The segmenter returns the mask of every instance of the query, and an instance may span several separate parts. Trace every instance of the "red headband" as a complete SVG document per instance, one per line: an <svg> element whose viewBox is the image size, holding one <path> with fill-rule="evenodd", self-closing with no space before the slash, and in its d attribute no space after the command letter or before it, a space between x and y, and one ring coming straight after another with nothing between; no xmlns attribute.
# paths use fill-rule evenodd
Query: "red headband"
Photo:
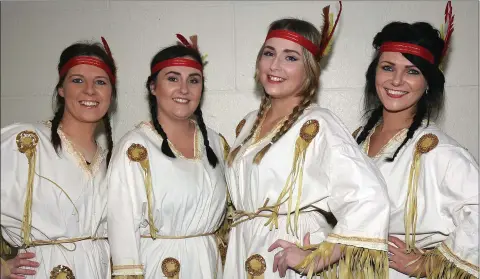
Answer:
<svg viewBox="0 0 480 279"><path fill-rule="evenodd" d="M199 70L203 72L203 66L195 60L183 58L173 58L157 63L153 68L152 66L151 73L152 75L157 72L158 72L162 69L171 66L182 66L194 68Z"/></svg>
<svg viewBox="0 0 480 279"><path fill-rule="evenodd" d="M432 53L427 49L421 46L415 44L400 42L385 42L380 46L379 51L382 52L395 52L406 53L421 57L422 58L428 61L432 64L434 64L434 57Z"/></svg>
<svg viewBox="0 0 480 279"><path fill-rule="evenodd" d="M289 40L298 44L305 48L315 56L319 54L320 50L319 46L316 45L301 35L297 33L291 31L285 30L273 30L268 33L266 38L265 41L269 39L274 37Z"/></svg>
<svg viewBox="0 0 480 279"><path fill-rule="evenodd" d="M72 58L61 68L59 72L59 76L62 77L68 72L68 70L77 65L84 64L95 66L105 71L109 77L112 83L115 83L115 76L113 75L111 70L109 66L102 60L98 58L90 56L77 56Z"/></svg>

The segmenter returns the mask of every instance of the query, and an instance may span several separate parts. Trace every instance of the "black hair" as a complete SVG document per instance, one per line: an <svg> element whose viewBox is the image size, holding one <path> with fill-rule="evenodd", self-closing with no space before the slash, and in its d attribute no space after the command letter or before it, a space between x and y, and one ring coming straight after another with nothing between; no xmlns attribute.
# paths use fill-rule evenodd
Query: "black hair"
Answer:
<svg viewBox="0 0 480 279"><path fill-rule="evenodd" d="M439 67L442 57L442 53L444 46L444 42L440 36L439 31L426 22L417 22L412 24L401 22L390 22L374 37L373 46L377 51L373 60L368 67L366 74L366 82L364 94L364 108L369 119L357 138L357 143L361 143L366 139L370 132L381 119L383 110L383 106L378 96L375 85L376 73L381 53L378 50L383 43L388 42L403 42L415 44L423 47L430 51L434 57L434 62L433 64L421 57L405 53L401 54L418 68L422 73L425 78L428 85L428 92L422 95L417 104L413 121L407 132L407 136L391 158L387 158L387 161L393 161L401 149L413 136L416 130L421 126L424 119L427 119L427 126L429 120L433 117L437 117L443 107L444 99L444 90L445 78Z"/></svg>
<svg viewBox="0 0 480 279"><path fill-rule="evenodd" d="M155 83L159 72L157 71L149 76L146 83L151 119L155 129L163 139L161 147L162 153L169 157L174 158L176 157L169 145L167 139L169 138L158 121L158 109L156 96L151 93L151 85ZM150 69L154 67L158 63L169 59L189 56L199 63L202 64L202 58L200 53L195 49L183 46L184 45L173 45L159 51L153 58L150 64ZM209 164L215 168L218 162L218 158L213 150L210 146L206 125L205 125L201 109L201 105L200 103L194 113L199 128L202 134ZM204 82L205 78L202 78L202 99L205 87Z"/></svg>
<svg viewBox="0 0 480 279"><path fill-rule="evenodd" d="M109 56L101 44L97 43L86 43L82 42L73 44L68 47L61 53L58 65L58 72L72 58L78 56L90 56L99 58L109 67L114 77L116 77L116 67L115 62L111 56ZM63 87L63 83L67 74L60 77L56 86L54 96L56 105L54 116L51 122L51 141L57 153L62 148L61 144L61 140L58 134L57 130L63 117L65 108L65 99L58 94L58 89ZM112 154L113 146L112 129L108 110L107 113L102 117L105 127L105 131L107 138L108 149L107 160L107 166L109 162ZM112 83L112 93L111 97L114 104L115 103L117 94L116 83L111 81Z"/></svg>

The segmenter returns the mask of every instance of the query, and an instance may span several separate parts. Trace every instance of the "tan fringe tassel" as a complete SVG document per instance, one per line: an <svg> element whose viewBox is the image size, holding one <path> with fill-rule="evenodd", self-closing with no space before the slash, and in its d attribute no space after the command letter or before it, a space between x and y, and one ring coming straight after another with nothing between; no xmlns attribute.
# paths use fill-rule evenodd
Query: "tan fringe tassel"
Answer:
<svg viewBox="0 0 480 279"><path fill-rule="evenodd" d="M427 153L435 148L438 144L438 138L433 134L425 134L417 141L414 156L410 170L408 188L407 196L404 213L405 238L406 248L406 253L412 252L415 247L416 228L417 220L417 196L419 175L421 166L420 161L421 155Z"/></svg>
<svg viewBox="0 0 480 279"><path fill-rule="evenodd" d="M140 164L144 172L144 180L146 192L148 207L148 220L150 231L151 238L155 240L157 237L158 228L155 228L153 217L152 206L153 201L152 200L152 187L151 174L148 157L148 153L145 147L139 144L132 144L127 151L127 155L130 160L137 162Z"/></svg>
<svg viewBox="0 0 480 279"><path fill-rule="evenodd" d="M27 158L29 167L28 170L28 176L26 188L26 195L25 200L22 227L22 231L24 244L27 248L31 243L30 237L31 233L31 227L32 217L31 217L33 189L33 182L35 174L36 152L36 146L38 142L38 137L36 133L31 131L23 131L17 134L16 141L17 146L20 152L25 154Z"/></svg>
<svg viewBox="0 0 480 279"><path fill-rule="evenodd" d="M418 182L420 167L420 159L421 153L415 152L412 164L410 170L409 178L408 189L405 207L404 214L405 237L406 249L406 253L412 252L415 247L416 226L417 222L417 200Z"/></svg>
<svg viewBox="0 0 480 279"><path fill-rule="evenodd" d="M428 279L472 279L479 278L456 266L454 262L448 260L437 248L426 252L423 256L423 261ZM476 267L477 272L478 274L478 267ZM421 278L418 275L417 278Z"/></svg>
<svg viewBox="0 0 480 279"><path fill-rule="evenodd" d="M316 275L326 279L338 278L347 279L372 279L376 278L381 279L388 278L389 267L388 262L387 252L383 251L332 243L324 242L319 245L317 249L304 259L304 260L294 268L301 271L308 271L307 276L308 279L313 278L316 259L318 257L323 260L329 262L335 245L339 245L341 250L342 256L338 263L329 266Z"/></svg>
<svg viewBox="0 0 480 279"><path fill-rule="evenodd" d="M287 226L286 230L288 234L290 229L294 235L298 237L297 233L298 225L298 220L300 213L300 205L303 186L303 166L305 161L306 151L310 143L319 131L319 123L315 120L309 120L301 127L300 134L296 141L294 155L291 172L287 178L285 185L277 200L276 204L259 210L268 210L272 211L272 214L265 225L270 225L270 231L274 225L277 230L278 228L278 212L280 207L283 203L288 202L287 217ZM293 191L296 185L297 187L297 198L294 212L294 223L292 229L291 219ZM264 148L261 152L259 152L255 158L260 155L263 157ZM284 200L287 195L289 196ZM265 147L270 147L270 145Z"/></svg>
<svg viewBox="0 0 480 279"><path fill-rule="evenodd" d="M153 197L152 198L153 192L152 187L151 174L149 166L149 162L148 159L146 159L140 162L139 162L142 167L144 171L144 177L146 193L147 196L148 210L149 225L151 237L155 240L157 236L158 229L155 227L152 209Z"/></svg>
<svg viewBox="0 0 480 279"><path fill-rule="evenodd" d="M32 209L33 184L33 180L35 172L36 154L36 149L33 149L26 152L25 155L27 156L28 160L29 167L28 174L27 189L25 202L24 209L24 214L23 219L22 228L24 243L27 247L31 244L30 235L31 235Z"/></svg>

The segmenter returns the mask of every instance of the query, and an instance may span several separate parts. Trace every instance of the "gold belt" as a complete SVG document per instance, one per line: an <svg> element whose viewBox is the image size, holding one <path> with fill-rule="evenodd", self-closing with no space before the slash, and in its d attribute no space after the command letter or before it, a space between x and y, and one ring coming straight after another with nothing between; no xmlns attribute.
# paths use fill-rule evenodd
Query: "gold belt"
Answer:
<svg viewBox="0 0 480 279"><path fill-rule="evenodd" d="M40 246L51 245L62 244L73 243L86 240L94 240L92 241L101 240L105 240L108 238L106 237L99 237L89 236L87 237L79 237L66 239L54 240L37 240L30 242L32 243L27 246L29 247Z"/></svg>

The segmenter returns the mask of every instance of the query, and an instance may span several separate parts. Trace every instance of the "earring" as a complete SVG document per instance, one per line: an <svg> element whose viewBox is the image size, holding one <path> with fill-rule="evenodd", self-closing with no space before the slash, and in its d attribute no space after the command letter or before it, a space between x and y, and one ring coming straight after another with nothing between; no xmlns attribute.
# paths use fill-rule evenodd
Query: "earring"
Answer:
<svg viewBox="0 0 480 279"><path fill-rule="evenodd" d="M425 94L428 95L429 91L429 90L428 86L426 90L425 89Z"/></svg>

